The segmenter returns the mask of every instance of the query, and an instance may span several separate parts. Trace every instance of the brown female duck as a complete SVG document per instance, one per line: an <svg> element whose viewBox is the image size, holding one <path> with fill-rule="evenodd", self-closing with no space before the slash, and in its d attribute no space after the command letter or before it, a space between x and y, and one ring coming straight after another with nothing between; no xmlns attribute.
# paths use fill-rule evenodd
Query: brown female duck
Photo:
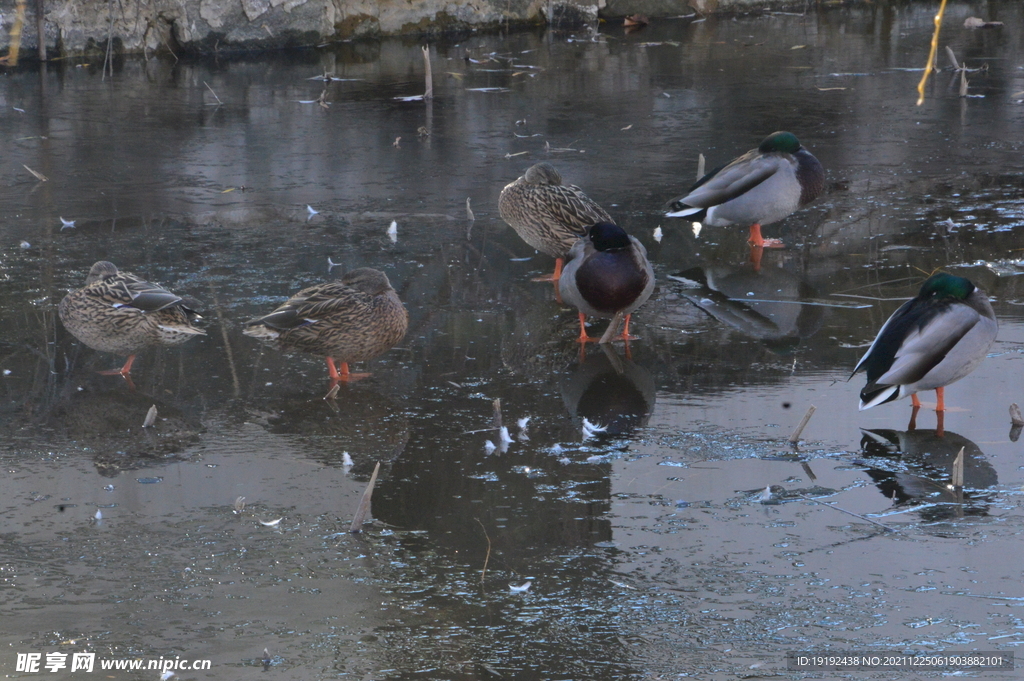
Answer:
<svg viewBox="0 0 1024 681"><path fill-rule="evenodd" d="M585 195L579 187L572 185L562 185L562 177L550 163L542 162L529 168L523 176L504 187L499 198L499 212L502 218L532 247L557 259L553 275L534 279L538 281L558 281L561 275L563 263L574 243L586 234L589 227L599 222L612 222L611 217L595 202Z"/></svg>
<svg viewBox="0 0 1024 681"><path fill-rule="evenodd" d="M191 320L199 316L183 304L182 298L159 286L127 272L119 271L115 265L106 261L99 261L92 266L83 288L73 291L63 298L58 308L60 319L69 332L90 348L119 355L128 355L122 369L100 373L128 376L137 353L148 346L182 344L197 335L205 335L205 331L192 325Z"/></svg>
<svg viewBox="0 0 1024 681"><path fill-rule="evenodd" d="M276 341L279 347L286 350L294 349L325 357L332 382L353 380L366 375L350 374L348 363L373 359L390 349L404 337L408 323L408 316L404 306L384 273L370 268L359 268L348 273L339 281L319 284L300 291L268 315L247 322L242 333L259 339ZM336 361L341 363L341 372L336 366Z"/></svg>

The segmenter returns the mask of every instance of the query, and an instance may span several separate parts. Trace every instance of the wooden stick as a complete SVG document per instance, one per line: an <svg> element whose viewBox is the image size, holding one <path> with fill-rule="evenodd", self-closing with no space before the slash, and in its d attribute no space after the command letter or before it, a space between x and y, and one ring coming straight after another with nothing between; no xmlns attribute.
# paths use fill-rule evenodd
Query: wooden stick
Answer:
<svg viewBox="0 0 1024 681"><path fill-rule="evenodd" d="M795 444L799 441L802 431L803 431L816 410L816 406L811 405L799 424L788 439L791 444Z"/></svg>
<svg viewBox="0 0 1024 681"><path fill-rule="evenodd" d="M919 97L917 101L918 107L924 103L925 95L925 87L928 79L932 71L934 71L934 66L942 20L946 6L947 0L942 0L940 7L934 18L935 28L932 39L927 63L921 80L918 85L917 89Z"/></svg>

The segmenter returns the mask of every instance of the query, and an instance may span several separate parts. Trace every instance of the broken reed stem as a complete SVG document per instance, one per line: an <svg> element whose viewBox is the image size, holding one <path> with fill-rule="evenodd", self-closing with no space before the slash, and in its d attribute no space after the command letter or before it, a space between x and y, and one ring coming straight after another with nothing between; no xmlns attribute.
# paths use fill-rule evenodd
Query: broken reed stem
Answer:
<svg viewBox="0 0 1024 681"><path fill-rule="evenodd" d="M113 76L112 53L112 41L114 17L113 10L113 0L108 0L108 36L101 80L105 80L108 70L108 65L111 78Z"/></svg>
<svg viewBox="0 0 1024 681"><path fill-rule="evenodd" d="M1010 405L1009 412L1012 426L1024 426L1024 416L1022 416L1021 410L1015 402Z"/></svg>
<svg viewBox="0 0 1024 681"><path fill-rule="evenodd" d="M490 553L491 553L491 541L484 525L477 517L476 520L483 530L487 543L487 550L480 580L481 584L484 583L486 572L488 566Z"/></svg>
<svg viewBox="0 0 1024 681"><path fill-rule="evenodd" d="M430 100L433 96L432 72L428 46L423 46L422 49L425 67L425 87L424 100Z"/></svg>
<svg viewBox="0 0 1024 681"><path fill-rule="evenodd" d="M799 442L800 436L816 410L816 406L811 405L808 410L798 425L789 438L789 442L794 445Z"/></svg>
<svg viewBox="0 0 1024 681"><path fill-rule="evenodd" d="M928 79L934 68L935 57L937 50L941 24L945 9L947 0L942 0L940 7L935 16L934 20L935 28L932 39L927 63L921 80L918 85L917 89L919 97L917 101L918 107L924 103L925 95L925 87Z"/></svg>
<svg viewBox="0 0 1024 681"><path fill-rule="evenodd" d="M849 511L842 508L801 494L796 494L799 498L822 505L855 517L861 520L871 523L891 532L897 532L897 529L863 516Z"/></svg>
<svg viewBox="0 0 1024 681"><path fill-rule="evenodd" d="M18 62L25 14L25 0L19 0L16 4L15 20L10 31L9 38L9 48L8 53L4 58L3 63L9 66L16 66Z"/></svg>
<svg viewBox="0 0 1024 681"><path fill-rule="evenodd" d="M951 480L952 484L955 489L962 489L964 485L964 459L965 447L961 447L953 463Z"/></svg>
<svg viewBox="0 0 1024 681"><path fill-rule="evenodd" d="M362 496L358 507L350 527L350 532L354 534L359 533L371 508L372 495L379 470L380 463L379 460L376 464L367 487Z"/></svg>
<svg viewBox="0 0 1024 681"><path fill-rule="evenodd" d="M47 52L45 34L45 25L44 4L43 0L35 0L36 27L37 31L37 48L38 56L41 62L47 61Z"/></svg>

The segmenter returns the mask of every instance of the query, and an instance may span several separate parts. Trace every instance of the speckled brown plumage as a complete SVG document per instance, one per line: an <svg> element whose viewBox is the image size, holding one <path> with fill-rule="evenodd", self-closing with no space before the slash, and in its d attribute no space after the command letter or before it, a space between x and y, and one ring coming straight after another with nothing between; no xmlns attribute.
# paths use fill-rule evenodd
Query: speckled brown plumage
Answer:
<svg viewBox="0 0 1024 681"><path fill-rule="evenodd" d="M127 375L136 354L148 346L182 344L197 335L204 335L205 331L192 325L191 319L199 316L182 304L182 298L153 283L144 280L130 273L120 271L111 262L99 261L92 266L84 287L66 295L58 307L60 319L69 332L90 348L129 357L119 373Z"/></svg>
<svg viewBox="0 0 1024 681"><path fill-rule="evenodd" d="M529 245L559 260L559 266L577 240L587 233L587 228L599 222L612 222L611 217L595 202L585 195L579 187L572 185L561 185L562 179L556 168L543 161L531 167L519 178L505 187L499 196L499 214ZM556 266L556 279L561 268Z"/></svg>
<svg viewBox="0 0 1024 681"><path fill-rule="evenodd" d="M275 341L281 349L293 349L325 356L333 380L345 379L348 375L348 363L373 359L390 349L404 337L408 323L407 312L385 274L375 269L361 268L348 273L339 281L320 284L302 290L269 314L247 322L243 333L256 338ZM343 364L340 374L335 367L335 360Z"/></svg>

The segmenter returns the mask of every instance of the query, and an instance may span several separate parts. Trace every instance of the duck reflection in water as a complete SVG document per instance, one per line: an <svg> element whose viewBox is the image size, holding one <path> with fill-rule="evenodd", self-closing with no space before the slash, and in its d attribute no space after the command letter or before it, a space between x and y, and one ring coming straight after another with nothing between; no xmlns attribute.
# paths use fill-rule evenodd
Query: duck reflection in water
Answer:
<svg viewBox="0 0 1024 681"><path fill-rule="evenodd" d="M408 417L392 397L365 388L347 390L342 400L288 398L275 400L265 406L262 418L254 419L266 428L267 432L277 435L297 436L310 458L326 466L339 467L346 465L345 454L349 454L353 467L350 474L357 476L368 476L378 460L385 466L380 476L385 477L390 467L404 452L410 439L411 431Z"/></svg>
<svg viewBox="0 0 1024 681"><path fill-rule="evenodd" d="M605 428L601 433L607 435L625 435L646 424L654 408L656 391L653 376L649 371L630 360L620 357L610 345L602 344L603 353L589 358L583 362L562 382L561 391L563 401L571 417L578 427L582 427L584 419L593 424Z"/></svg>
<svg viewBox="0 0 1024 681"><path fill-rule="evenodd" d="M782 268L770 268L760 269L751 264L738 265L708 264L683 271L671 278L676 281L682 280L693 288L678 290L679 294L711 317L746 336L757 340L774 353L782 355L791 354L802 341L810 337L823 326L825 307L808 302L817 295L812 287L796 275Z"/></svg>
<svg viewBox="0 0 1024 681"><path fill-rule="evenodd" d="M926 429L901 431L886 429L868 430L862 429L861 449L867 457L877 460L886 459L885 465L870 468L867 472L883 494L898 506L929 505L920 511L922 518L929 521L949 519L965 515L981 516L987 514L988 490L997 484L997 473L974 441L952 432ZM963 449L963 491L956 490L952 485L953 464Z"/></svg>
<svg viewBox="0 0 1024 681"><path fill-rule="evenodd" d="M84 376L82 381L75 382L79 389L71 390L51 407L46 420L47 429L57 439L75 443L90 454L99 474L108 477L115 477L123 471L152 467L189 458L187 449L199 442L203 428L198 419L192 418L170 404L138 391L109 390ZM156 408L157 419L151 427L142 427L152 407Z"/></svg>

